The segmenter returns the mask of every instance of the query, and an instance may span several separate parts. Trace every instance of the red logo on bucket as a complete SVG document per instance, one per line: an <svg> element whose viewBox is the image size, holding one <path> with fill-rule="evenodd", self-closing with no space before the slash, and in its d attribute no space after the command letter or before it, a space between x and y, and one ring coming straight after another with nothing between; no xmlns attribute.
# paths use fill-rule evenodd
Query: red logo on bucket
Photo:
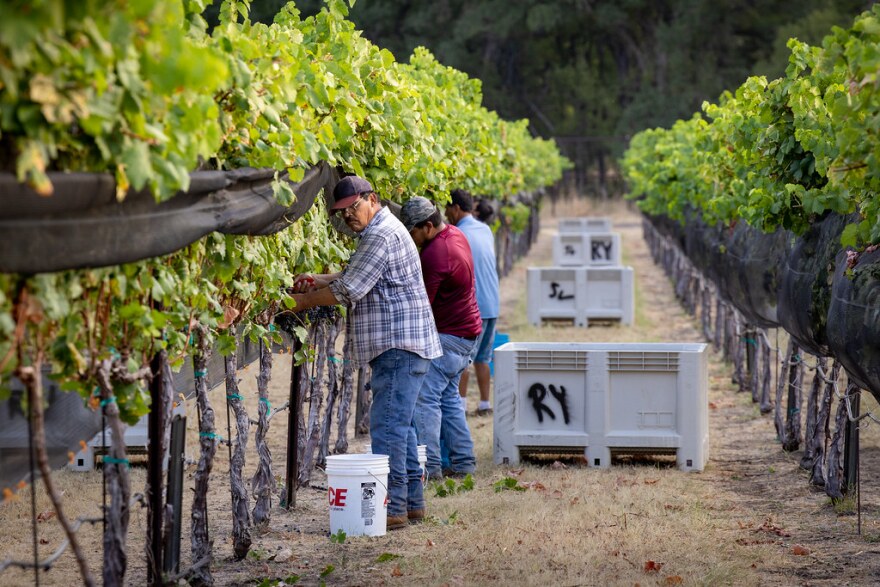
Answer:
<svg viewBox="0 0 880 587"><path fill-rule="evenodd" d="M335 489L329 486L328 491L329 502L330 506L344 507L347 493L347 489L345 488Z"/></svg>

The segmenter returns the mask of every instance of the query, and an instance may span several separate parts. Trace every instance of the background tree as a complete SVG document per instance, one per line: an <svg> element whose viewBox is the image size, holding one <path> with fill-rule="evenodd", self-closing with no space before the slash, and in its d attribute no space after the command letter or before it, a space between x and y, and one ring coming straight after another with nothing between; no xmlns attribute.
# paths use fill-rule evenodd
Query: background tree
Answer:
<svg viewBox="0 0 880 587"><path fill-rule="evenodd" d="M427 46L441 62L482 80L485 106L507 119L529 118L532 134L556 139L564 153L578 165L569 178L581 190L600 195L615 190L613 158L619 155L633 134L645 128L670 125L677 119L689 118L705 100L716 101L722 91L737 87L751 74L781 77L787 64L786 40L793 36L808 43L818 43L833 25L845 25L873 3L862 0L804 0L795 6L783 0L485 0L369 0L356 3L349 16L371 41L392 51L398 59L405 62L416 46ZM252 4L252 18L269 22L284 1L268 0ZM323 5L323 0L303 0L296 3L304 15L313 14Z"/></svg>

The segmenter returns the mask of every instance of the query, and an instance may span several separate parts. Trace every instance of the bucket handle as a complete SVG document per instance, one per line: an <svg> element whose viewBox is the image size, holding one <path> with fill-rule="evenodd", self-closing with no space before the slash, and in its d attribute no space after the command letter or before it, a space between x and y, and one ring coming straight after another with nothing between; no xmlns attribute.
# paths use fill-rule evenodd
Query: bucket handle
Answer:
<svg viewBox="0 0 880 587"><path fill-rule="evenodd" d="M385 490L387 495L387 493L388 489L386 484L382 482L380 478L375 475L375 474L368 470L365 472L370 476L374 478ZM326 475L326 466L324 470L324 471Z"/></svg>

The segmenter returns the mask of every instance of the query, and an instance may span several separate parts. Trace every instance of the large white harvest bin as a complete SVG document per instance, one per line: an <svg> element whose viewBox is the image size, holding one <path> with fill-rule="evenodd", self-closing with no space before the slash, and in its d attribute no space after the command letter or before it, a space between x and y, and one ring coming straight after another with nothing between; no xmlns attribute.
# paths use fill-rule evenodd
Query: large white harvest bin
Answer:
<svg viewBox="0 0 880 587"><path fill-rule="evenodd" d="M612 231L612 223L610 218L604 217L573 217L560 219L558 225L558 233L565 233L596 232L603 232L607 233Z"/></svg>
<svg viewBox="0 0 880 587"><path fill-rule="evenodd" d="M522 454L584 453L590 467L609 467L613 453L675 454L678 467L686 471L701 471L708 459L708 389L707 344L641 343L509 343L495 349L494 463L499 464L517 464Z"/></svg>
<svg viewBox="0 0 880 587"><path fill-rule="evenodd" d="M95 467L96 454L101 454L103 447L109 448L112 444L112 433L108 426L103 432L99 432L87 443L85 448L78 451L67 468L76 471L92 471ZM147 454L149 446L149 431L148 427L149 415L144 415L132 426L125 425L123 435L126 446L126 453L131 454ZM172 415L186 418L186 402L179 402L173 408ZM167 467L168 454L166 454L163 463L163 468Z"/></svg>
<svg viewBox="0 0 880 587"><path fill-rule="evenodd" d="M553 242L553 261L555 266L621 266L621 241L619 233L607 232L592 232L590 233L564 233L555 235Z"/></svg>
<svg viewBox="0 0 880 587"><path fill-rule="evenodd" d="M530 267L527 271L528 275L527 292L527 316L530 324L540 326L543 320L554 319L570 319L578 326L587 326L590 320L617 320L626 325L632 324L634 313L634 287L633 270L629 267Z"/></svg>

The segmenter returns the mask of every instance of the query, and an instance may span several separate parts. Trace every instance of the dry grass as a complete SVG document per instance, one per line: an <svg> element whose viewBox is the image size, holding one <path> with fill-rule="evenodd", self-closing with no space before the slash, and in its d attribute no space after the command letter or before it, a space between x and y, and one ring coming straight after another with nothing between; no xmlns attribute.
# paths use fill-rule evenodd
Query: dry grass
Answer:
<svg viewBox="0 0 880 587"><path fill-rule="evenodd" d="M737 394L730 382L730 368L713 355L710 362L710 462L703 473L681 473L665 459L620 461L607 470L588 469L581 458L529 463L515 469L492 466L492 418L470 418L479 464L474 490L440 498L427 488L429 518L425 524L375 538L350 538L342 544L331 543L323 474L315 472L312 488L300 489L295 511L274 510L270 532L255 539L252 555L240 563L231 560L227 455L219 450L209 499L216 557L214 568L218 585L238 585L297 575L301 584L494 585L791 585L874 584L880 568L874 547L880 533L877 521L880 499L874 489L880 464L876 426L868 426L862 440L863 537L856 535L856 515L838 515L822 493L811 489L797 464L801 454L784 454L776 443L771 419L759 415L746 394ZM557 223L546 206L541 237L527 260L520 262L502 284L502 314L498 328L514 341L700 341L697 327L674 300L668 281L651 261L641 235L640 218L621 203L568 202L559 204L560 215L610 215L623 238L624 262L636 268L637 310L633 327L527 326L525 307L525 270L528 265L550 265L551 237ZM30 501L26 490L19 501L0 506L0 557L30 558ZM100 474L59 472L56 478L65 492L67 515L96 514L101 497ZM131 518L129 584L144 584L143 541L146 516L138 509ZM55 569L41 578L42 584L75 584L76 571L70 554L65 554ZM281 404L287 392L289 357L281 355L273 372L272 403ZM283 473L286 418L273 420L271 440L277 475ZM100 530L100 526L82 531L93 568L100 573ZM63 537L53 520L38 524L44 557ZM256 413L255 370L242 373L242 392L252 413ZM31 585L34 575L11 569L0 578L3 585ZM494 484L509 476L529 490L495 492ZM133 491L143 488L143 469L133 469ZM289 561L281 563L272 558L285 548L293 552ZM211 393L215 405L223 406L223 390ZM218 424L225 434L225 410L219 409ZM383 552L400 556L387 562L377 562ZM37 511L50 510L47 500L40 496ZM188 562L188 530L181 550ZM192 451L197 439L191 427L188 445ZM352 451L357 451L368 438L354 440ZM477 406L472 382L470 412Z"/></svg>

